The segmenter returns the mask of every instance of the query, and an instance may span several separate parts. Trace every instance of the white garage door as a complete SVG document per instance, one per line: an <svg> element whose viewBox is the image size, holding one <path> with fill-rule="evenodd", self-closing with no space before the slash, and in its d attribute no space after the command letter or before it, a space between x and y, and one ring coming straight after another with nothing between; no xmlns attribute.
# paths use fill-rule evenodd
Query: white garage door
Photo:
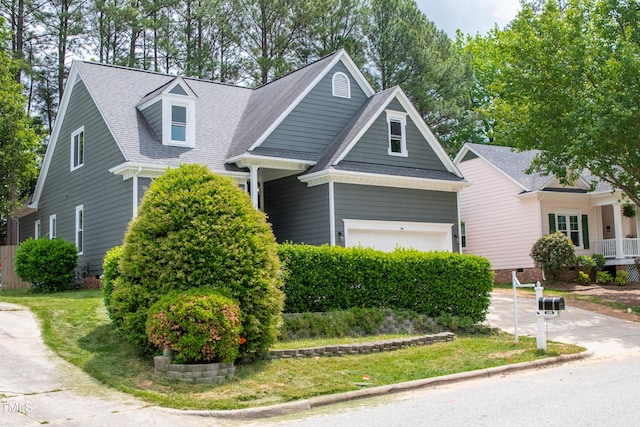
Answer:
<svg viewBox="0 0 640 427"><path fill-rule="evenodd" d="M343 219L345 230L345 246L350 247L358 246L369 247L384 251L392 251L399 247L412 248L424 251L439 250L452 251L452 234L453 224L445 224L410 222L355 220Z"/></svg>

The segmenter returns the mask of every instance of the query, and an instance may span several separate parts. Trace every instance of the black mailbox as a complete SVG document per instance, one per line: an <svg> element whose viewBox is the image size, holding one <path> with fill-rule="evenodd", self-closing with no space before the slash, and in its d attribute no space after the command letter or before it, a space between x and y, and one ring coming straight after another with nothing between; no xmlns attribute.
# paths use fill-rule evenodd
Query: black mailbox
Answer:
<svg viewBox="0 0 640 427"><path fill-rule="evenodd" d="M558 297L542 297L538 301L539 310L552 311L565 310L565 303L564 298Z"/></svg>

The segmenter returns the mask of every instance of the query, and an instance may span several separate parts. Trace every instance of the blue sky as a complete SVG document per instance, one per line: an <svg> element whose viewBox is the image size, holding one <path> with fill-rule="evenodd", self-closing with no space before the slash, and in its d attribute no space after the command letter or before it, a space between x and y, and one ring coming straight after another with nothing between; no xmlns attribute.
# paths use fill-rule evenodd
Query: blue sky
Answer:
<svg viewBox="0 0 640 427"><path fill-rule="evenodd" d="M470 34L474 35L478 32L484 34L493 27L496 22L501 29L514 18L520 8L520 0L416 0L417 5L438 28L445 31L450 37L455 38L456 29L461 29L464 34Z"/></svg>

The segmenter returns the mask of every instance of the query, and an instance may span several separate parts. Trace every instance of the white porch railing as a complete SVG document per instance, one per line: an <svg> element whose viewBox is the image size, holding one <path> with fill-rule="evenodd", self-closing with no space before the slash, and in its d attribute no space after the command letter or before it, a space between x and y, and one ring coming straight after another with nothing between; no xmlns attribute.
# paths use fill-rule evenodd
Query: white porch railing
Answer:
<svg viewBox="0 0 640 427"><path fill-rule="evenodd" d="M624 238L622 241L622 249L623 253L619 257L616 250L616 244L615 239L596 240L595 244L595 253L601 254L606 258L640 257L640 239L636 238Z"/></svg>

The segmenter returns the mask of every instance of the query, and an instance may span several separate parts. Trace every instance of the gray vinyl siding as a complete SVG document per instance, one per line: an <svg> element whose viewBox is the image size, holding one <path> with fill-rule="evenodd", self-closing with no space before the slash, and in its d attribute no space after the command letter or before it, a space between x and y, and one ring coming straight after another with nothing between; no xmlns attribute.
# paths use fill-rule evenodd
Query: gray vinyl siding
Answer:
<svg viewBox="0 0 640 427"><path fill-rule="evenodd" d="M334 189L336 233L344 233L344 226L343 219L390 221L402 221L434 223L449 223L454 224L453 234L457 234L457 198L455 192L446 192L371 186L336 183ZM453 251L459 250L454 237L453 242ZM336 236L336 243L343 244Z"/></svg>
<svg viewBox="0 0 640 427"><path fill-rule="evenodd" d="M330 244L328 184L309 187L305 183L301 183L294 175L265 183L265 210L269 221L273 226L273 230L278 242L285 242L304 243L312 245Z"/></svg>
<svg viewBox="0 0 640 427"><path fill-rule="evenodd" d="M138 207L146 191L149 187L151 184L151 178L138 178Z"/></svg>
<svg viewBox="0 0 640 427"><path fill-rule="evenodd" d="M141 112L143 116L158 139L162 141L162 102L161 100L149 106L143 110Z"/></svg>
<svg viewBox="0 0 640 427"><path fill-rule="evenodd" d="M340 62L330 71L323 78L262 144L261 147L268 148L298 151L319 155L334 139L338 132L341 131L367 100L366 96L344 65ZM343 72L349 77L351 89L351 98L336 97L332 95L332 78L335 72Z"/></svg>
<svg viewBox="0 0 640 427"><path fill-rule="evenodd" d="M102 274L102 258L107 250L122 243L124 232L132 214L132 180L123 181L122 177L111 174L108 169L125 161L123 156L91 99L81 80L74 86L69 105L62 123L42 192L37 212L20 219L21 232L20 237L22 241L33 236L33 225L36 219L40 219L44 231L48 232L49 215L57 215L57 235L75 244L75 224L76 206L83 205L84 211L84 241L83 255L79 256L78 263L81 267L88 263L90 276ZM84 155L84 166L70 172L71 133L83 126L85 132Z"/></svg>
<svg viewBox="0 0 640 427"><path fill-rule="evenodd" d="M406 132L406 142L408 157L393 156L388 154L389 140L389 134L386 113L383 112L374 122L345 158L344 161L349 161L374 164L380 164L404 167L446 171L446 167L441 162L414 122L407 115ZM386 109L394 111L406 112L395 98Z"/></svg>

